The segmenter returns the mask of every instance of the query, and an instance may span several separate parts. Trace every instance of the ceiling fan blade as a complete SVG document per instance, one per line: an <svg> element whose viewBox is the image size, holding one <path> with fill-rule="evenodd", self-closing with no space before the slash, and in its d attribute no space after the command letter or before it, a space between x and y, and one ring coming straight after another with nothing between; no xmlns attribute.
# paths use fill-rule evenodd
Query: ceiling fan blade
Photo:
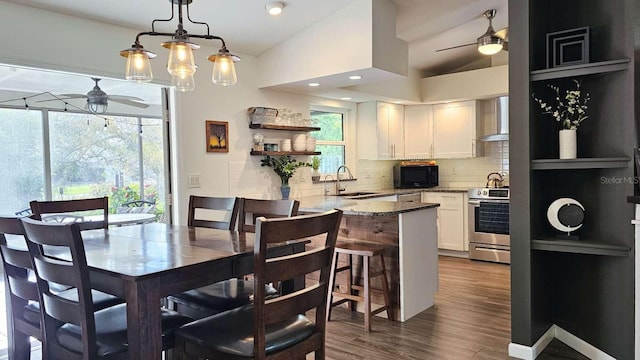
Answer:
<svg viewBox="0 0 640 360"><path fill-rule="evenodd" d="M500 30L495 32L494 35L504 40L508 39L508 28L504 28Z"/></svg>
<svg viewBox="0 0 640 360"><path fill-rule="evenodd" d="M436 52L438 52L448 50L464 47L473 45L477 45L477 43L472 43L468 44L461 45L445 48L444 48L436 50Z"/></svg>
<svg viewBox="0 0 640 360"><path fill-rule="evenodd" d="M35 101L35 103L39 103L55 101L61 101L73 99L77 99L86 98L86 95L74 94L62 94L60 95L56 95L56 98L52 99L43 100Z"/></svg>
<svg viewBox="0 0 640 360"><path fill-rule="evenodd" d="M144 102L144 99L139 98L134 96L118 95L108 95L109 100L128 100Z"/></svg>
<svg viewBox="0 0 640 360"><path fill-rule="evenodd" d="M109 101L119 103L125 105L141 108L147 108L150 106L147 104L138 102L125 99L116 99L110 98Z"/></svg>
<svg viewBox="0 0 640 360"><path fill-rule="evenodd" d="M85 94L60 94L59 97L63 97L68 99L75 98L85 98L88 96Z"/></svg>

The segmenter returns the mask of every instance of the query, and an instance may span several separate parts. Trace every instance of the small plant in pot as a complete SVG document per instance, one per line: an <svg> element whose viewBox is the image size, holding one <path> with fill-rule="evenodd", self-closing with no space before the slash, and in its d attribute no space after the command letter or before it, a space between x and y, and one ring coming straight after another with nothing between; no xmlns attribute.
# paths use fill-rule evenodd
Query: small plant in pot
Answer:
<svg viewBox="0 0 640 360"><path fill-rule="evenodd" d="M311 166L313 170L312 175L311 177L313 182L315 183L319 182L320 178L319 165L320 167L320 158L317 156L313 156L311 160Z"/></svg>
<svg viewBox="0 0 640 360"><path fill-rule="evenodd" d="M290 155L284 155L277 157L272 157L267 155L264 159L261 160L261 166L265 166L273 168L274 172L281 178L281 191L283 199L288 199L290 191L289 180L294 175L297 168L308 166L312 166L309 163L298 161Z"/></svg>

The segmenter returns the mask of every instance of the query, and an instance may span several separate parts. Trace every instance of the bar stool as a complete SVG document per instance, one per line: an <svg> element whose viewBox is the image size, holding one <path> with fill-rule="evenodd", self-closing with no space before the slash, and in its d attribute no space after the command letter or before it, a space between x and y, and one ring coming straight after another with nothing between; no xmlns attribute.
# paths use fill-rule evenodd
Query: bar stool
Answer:
<svg viewBox="0 0 640 360"><path fill-rule="evenodd" d="M351 311L355 311L354 302L364 302L364 329L367 333L371 331L370 320L371 316L386 310L388 319L394 320L394 313L391 306L389 286L386 273L386 270L383 253L394 246L389 245L349 241L340 241L336 245L329 281L329 289L328 310L326 315L327 321L330 321L331 309L335 306L348 302ZM357 285L353 283L354 256L362 258L363 286ZM346 294L335 290L335 284L336 274L343 271L349 271ZM381 291L383 293L385 305L373 310L371 308L371 290ZM379 256L381 267L378 271L372 272L370 268L370 259ZM383 289L371 288L371 278L382 276L382 281ZM339 254L348 255L348 264L342 267L338 267ZM360 291L362 295L355 295L354 290ZM342 298L334 303L334 297Z"/></svg>

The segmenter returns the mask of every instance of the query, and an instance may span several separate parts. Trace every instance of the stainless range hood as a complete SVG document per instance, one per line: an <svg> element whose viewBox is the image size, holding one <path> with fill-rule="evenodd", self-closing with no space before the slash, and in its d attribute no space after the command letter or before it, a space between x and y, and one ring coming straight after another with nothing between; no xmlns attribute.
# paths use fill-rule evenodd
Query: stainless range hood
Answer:
<svg viewBox="0 0 640 360"><path fill-rule="evenodd" d="M509 137L508 133L509 125L508 96L504 96L496 98L496 126L497 132L483 137L478 140L486 142L493 141L508 141Z"/></svg>

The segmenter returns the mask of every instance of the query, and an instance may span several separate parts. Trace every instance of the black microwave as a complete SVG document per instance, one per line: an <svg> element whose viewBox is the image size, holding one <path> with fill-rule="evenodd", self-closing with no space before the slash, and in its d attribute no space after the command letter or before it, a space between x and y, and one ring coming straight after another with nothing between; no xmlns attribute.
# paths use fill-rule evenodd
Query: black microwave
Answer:
<svg viewBox="0 0 640 360"><path fill-rule="evenodd" d="M394 168L394 188L428 188L438 186L438 165L396 165Z"/></svg>

